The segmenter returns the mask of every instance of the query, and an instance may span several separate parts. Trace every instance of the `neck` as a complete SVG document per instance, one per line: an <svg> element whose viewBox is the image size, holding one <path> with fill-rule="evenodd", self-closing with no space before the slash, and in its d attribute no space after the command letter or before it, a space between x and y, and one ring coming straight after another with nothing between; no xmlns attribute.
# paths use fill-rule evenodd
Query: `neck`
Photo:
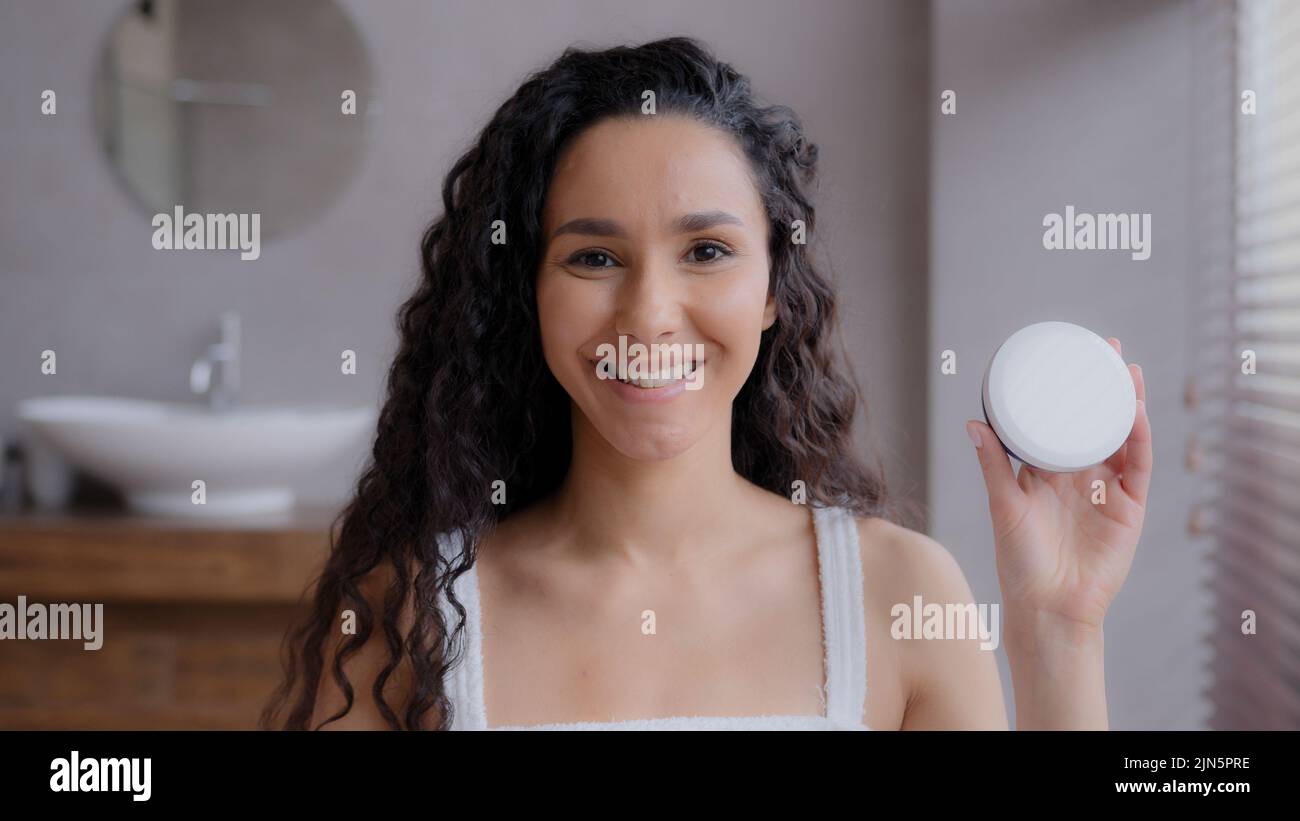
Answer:
<svg viewBox="0 0 1300 821"><path fill-rule="evenodd" d="M610 445L574 407L572 460L567 476L553 499L558 521L586 551L612 556L633 564L645 562L669 563L699 555L700 544L713 541L709 536L729 527L725 512L739 508L738 502L754 488L733 469L730 418L683 453L661 460L630 459Z"/></svg>

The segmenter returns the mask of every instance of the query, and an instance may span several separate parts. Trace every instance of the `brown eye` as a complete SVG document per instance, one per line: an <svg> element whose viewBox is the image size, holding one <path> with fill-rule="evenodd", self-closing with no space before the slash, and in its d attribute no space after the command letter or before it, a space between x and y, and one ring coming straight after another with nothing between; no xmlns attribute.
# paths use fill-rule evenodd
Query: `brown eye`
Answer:
<svg viewBox="0 0 1300 821"><path fill-rule="evenodd" d="M730 251L723 246L717 243L702 243L692 248L688 255L691 262L702 263L709 263L730 255Z"/></svg>
<svg viewBox="0 0 1300 821"><path fill-rule="evenodd" d="M569 259L570 264L576 264L591 268L612 267L614 263L611 257L606 253L599 251L585 251L577 253Z"/></svg>

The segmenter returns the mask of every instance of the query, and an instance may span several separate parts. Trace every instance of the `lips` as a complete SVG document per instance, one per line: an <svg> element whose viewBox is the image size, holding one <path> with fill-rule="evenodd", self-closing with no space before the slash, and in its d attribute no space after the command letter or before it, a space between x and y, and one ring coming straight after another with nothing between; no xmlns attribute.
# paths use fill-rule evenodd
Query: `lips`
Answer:
<svg viewBox="0 0 1300 821"><path fill-rule="evenodd" d="M680 377L645 377L634 379L616 377L616 381L642 389L650 389L661 388L690 378L694 373L705 365L707 360L697 362L689 361L680 366L682 374ZM676 369L672 366L661 369L669 374L674 373Z"/></svg>

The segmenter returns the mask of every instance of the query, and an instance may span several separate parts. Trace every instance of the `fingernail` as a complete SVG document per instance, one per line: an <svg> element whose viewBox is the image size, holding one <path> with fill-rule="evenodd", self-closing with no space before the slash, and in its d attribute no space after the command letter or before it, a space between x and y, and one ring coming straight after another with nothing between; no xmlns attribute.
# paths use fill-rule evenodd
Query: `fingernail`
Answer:
<svg viewBox="0 0 1300 821"><path fill-rule="evenodd" d="M969 437L977 449L982 447L982 442L978 428L973 422L968 422L966 425L966 429Z"/></svg>

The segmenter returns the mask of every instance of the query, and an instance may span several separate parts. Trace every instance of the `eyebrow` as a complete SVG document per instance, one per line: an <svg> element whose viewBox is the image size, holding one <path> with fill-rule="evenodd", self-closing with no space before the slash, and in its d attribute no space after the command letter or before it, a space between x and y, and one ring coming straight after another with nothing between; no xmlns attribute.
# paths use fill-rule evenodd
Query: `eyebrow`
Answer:
<svg viewBox="0 0 1300 821"><path fill-rule="evenodd" d="M614 220L594 218L578 218L565 223L554 231L552 238L568 233L596 236L627 238L627 233L621 225ZM736 216L725 211L716 210L686 214L676 219L675 226L678 233L688 233L705 230L714 226L724 224L743 226L743 221Z"/></svg>

